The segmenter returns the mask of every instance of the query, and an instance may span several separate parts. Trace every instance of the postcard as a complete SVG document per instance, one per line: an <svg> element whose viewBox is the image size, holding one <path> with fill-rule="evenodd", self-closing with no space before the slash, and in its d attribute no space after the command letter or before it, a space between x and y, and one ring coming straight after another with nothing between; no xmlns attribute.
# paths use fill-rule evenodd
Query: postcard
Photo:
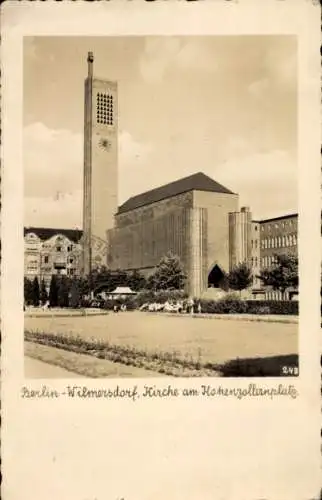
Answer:
<svg viewBox="0 0 322 500"><path fill-rule="evenodd" d="M3 11L2 60L2 137L1 290L3 427L2 432L4 498L90 500L305 499L320 499L320 395L321 257L319 8L313 1L238 2L26 2L5 4Z"/></svg>

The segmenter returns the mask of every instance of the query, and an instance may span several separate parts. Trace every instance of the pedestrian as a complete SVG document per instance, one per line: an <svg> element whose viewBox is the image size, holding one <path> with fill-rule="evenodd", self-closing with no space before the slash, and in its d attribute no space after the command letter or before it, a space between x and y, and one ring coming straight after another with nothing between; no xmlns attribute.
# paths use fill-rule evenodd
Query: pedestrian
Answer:
<svg viewBox="0 0 322 500"><path fill-rule="evenodd" d="M202 310L200 301L198 304L198 313L201 314Z"/></svg>

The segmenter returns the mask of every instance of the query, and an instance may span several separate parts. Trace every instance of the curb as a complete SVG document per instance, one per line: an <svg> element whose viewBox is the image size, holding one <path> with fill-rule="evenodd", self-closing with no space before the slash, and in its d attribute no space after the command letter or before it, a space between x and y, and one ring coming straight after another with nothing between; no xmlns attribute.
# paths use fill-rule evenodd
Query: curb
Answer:
<svg viewBox="0 0 322 500"><path fill-rule="evenodd" d="M237 315L229 314L225 315L209 314L185 314L157 312L151 312L146 314L151 314L162 315L170 317L178 317L183 318L187 317L201 319L217 319L229 321L229 320L236 321L264 322L269 323L297 324L298 324L298 318L287 318L275 317L277 318L272 317L248 316L245 315L245 317Z"/></svg>
<svg viewBox="0 0 322 500"><path fill-rule="evenodd" d="M70 313L60 313L54 314L56 313L48 314L41 314L37 313L33 314L25 314L26 319L27 318L52 318L57 317L61 318L68 317L90 317L101 316L105 316L109 314L109 312L105 311L107 312L87 313L82 314L78 313L74 313L76 314Z"/></svg>

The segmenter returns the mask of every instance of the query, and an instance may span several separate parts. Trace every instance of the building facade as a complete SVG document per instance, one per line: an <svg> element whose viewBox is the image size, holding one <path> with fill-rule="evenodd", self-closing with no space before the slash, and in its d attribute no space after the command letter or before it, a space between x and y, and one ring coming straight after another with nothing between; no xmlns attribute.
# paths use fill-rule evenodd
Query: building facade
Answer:
<svg viewBox="0 0 322 500"><path fill-rule="evenodd" d="M93 65L94 59L93 54L89 51L87 60L88 66L88 73L85 82L85 104L84 137L83 218L83 260L82 267L85 274L89 273L95 263L95 247L99 241L105 241L107 230L113 227L114 216L117 211L118 175L117 161L118 147L118 106L117 83L106 80L94 78L93 73Z"/></svg>
<svg viewBox="0 0 322 500"><path fill-rule="evenodd" d="M88 275L92 269L105 265L113 270L139 271L146 276L153 272L162 257L169 252L179 257L187 276L187 290L191 295L200 296L208 287L219 287L224 275L240 263L246 262L253 270L253 293L263 294L263 288L258 277L262 269L271 267L274 263L274 255L280 253L297 254L297 214L254 222L249 207L239 208L239 196L201 172L134 196L118 207L118 87L116 82L94 78L93 73L94 55L89 51L87 59L87 76L85 83L83 198L83 231L61 229L25 228L25 276L32 279L36 276L48 284L53 274L64 274L68 276Z"/></svg>
<svg viewBox="0 0 322 500"><path fill-rule="evenodd" d="M187 290L194 295L198 295L210 287L219 287L222 273L228 271L241 262L246 262L252 267L253 281L252 291L256 298L280 299L280 293L264 289L258 277L261 271L274 265L275 254L287 254L298 255L298 214L293 214L271 219L252 221L249 209L245 206L239 211L229 212L231 200L226 205L226 217L221 213L220 220L221 234L214 232L209 238L209 230L213 230L213 222L209 218L209 207L201 206L202 192L192 190L165 199L129 210L119 210L114 229L108 231L108 243L104 240L96 239L92 241L95 268L105 265L113 270L138 270L147 277L167 252L171 252L179 257L188 276ZM82 231L61 229L28 227L24 229L25 259L24 271L27 278L33 280L36 275L40 281L44 280L48 288L52 275L80 276L83 272L82 264L83 246ZM215 234L219 234L219 242L225 240L225 244L214 245ZM215 198L221 193L214 193Z"/></svg>
<svg viewBox="0 0 322 500"><path fill-rule="evenodd" d="M36 276L40 283L43 279L48 288L52 275L65 275L70 277L79 276L81 272L82 252L82 232L78 230L54 229L29 227L24 229L24 244L25 248L24 257L24 276L32 281Z"/></svg>
<svg viewBox="0 0 322 500"><path fill-rule="evenodd" d="M132 198L120 206L115 218L115 227L107 232L107 241L109 242L108 265L111 269L138 270L147 275L151 273L165 254L171 252L179 257L187 276L187 291L193 295L198 295L210 285L216 286L224 272L229 271L230 225L229 213L238 211L238 196L200 172L193 175L165 185Z"/></svg>
<svg viewBox="0 0 322 500"><path fill-rule="evenodd" d="M258 222L253 221L253 225L259 225L260 231L259 242L260 248L259 257L260 261L259 270L272 268L275 262L275 255L287 254L297 256L298 256L298 214L291 214L284 216L262 220ZM281 295L280 292L269 290L265 290L265 297L268 299L280 299ZM261 286L259 282L256 283Z"/></svg>

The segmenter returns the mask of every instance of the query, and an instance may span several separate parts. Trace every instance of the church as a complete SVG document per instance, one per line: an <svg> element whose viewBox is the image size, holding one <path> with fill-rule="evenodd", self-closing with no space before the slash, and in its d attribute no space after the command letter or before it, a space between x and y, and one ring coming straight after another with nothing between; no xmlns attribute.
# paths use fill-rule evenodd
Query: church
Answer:
<svg viewBox="0 0 322 500"><path fill-rule="evenodd" d="M110 269L137 270L148 276L154 269L164 255L171 252L179 257L187 276L187 293L197 297L210 286L218 286L224 273L240 262L247 262L251 266L252 252L251 242L252 236L252 218L249 210L246 206L239 211L239 203L238 194L234 193L201 172L186 177L130 198L119 207L117 198L118 188L118 87L116 82L95 78L93 70L94 55L89 51L87 60L88 72L85 84L84 164L83 227L83 272L86 274L99 263L107 265ZM102 262L102 254L97 248L106 240L106 261Z"/></svg>
<svg viewBox="0 0 322 500"><path fill-rule="evenodd" d="M239 196L200 171L130 198L119 206L118 200L118 83L95 78L93 70L94 56L89 51L87 61L88 66L85 87L83 193L83 230L34 227L24 228L25 255L24 277L32 280L36 277L48 285L53 274L72 276L86 275L93 269L104 265L113 270L137 270L146 276L153 272L162 257L171 252L179 257L187 276L186 291L197 298L211 287L219 288L224 272L229 272L237 264L245 262L252 268L253 278L252 292L255 298L279 299L278 292L262 288L258 275L262 269L273 267L276 254L298 254L298 213L290 214L270 219L253 220L249 207L239 208Z"/></svg>

